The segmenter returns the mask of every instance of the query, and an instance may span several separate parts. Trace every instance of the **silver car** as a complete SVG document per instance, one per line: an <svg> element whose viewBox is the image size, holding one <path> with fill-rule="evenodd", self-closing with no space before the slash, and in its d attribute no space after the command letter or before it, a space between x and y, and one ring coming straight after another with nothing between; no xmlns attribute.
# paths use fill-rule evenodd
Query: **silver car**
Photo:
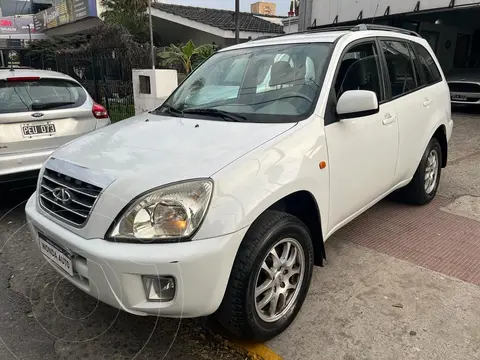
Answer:
<svg viewBox="0 0 480 360"><path fill-rule="evenodd" d="M74 79L62 73L41 70L19 69L0 70L0 182L12 179L16 180L33 171L39 170L46 159L56 148L84 134L108 125L110 121L108 113L104 107L94 102L85 89Z"/></svg>
<svg viewBox="0 0 480 360"><path fill-rule="evenodd" d="M471 69L454 70L447 78L448 83L450 90L452 105L480 105L480 68L473 68Z"/></svg>

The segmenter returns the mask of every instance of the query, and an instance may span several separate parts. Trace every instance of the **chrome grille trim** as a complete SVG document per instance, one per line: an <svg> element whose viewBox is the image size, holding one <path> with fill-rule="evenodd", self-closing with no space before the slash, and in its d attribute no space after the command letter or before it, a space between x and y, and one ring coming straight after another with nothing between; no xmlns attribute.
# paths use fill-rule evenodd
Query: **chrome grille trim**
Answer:
<svg viewBox="0 0 480 360"><path fill-rule="evenodd" d="M43 194L40 194L41 198L46 200L65 210L70 212L76 215L85 219L89 216L77 212L65 206L60 203L56 202L56 201L49 198Z"/></svg>
<svg viewBox="0 0 480 360"><path fill-rule="evenodd" d="M102 191L114 181L114 179L101 171L95 171L61 160L51 158L47 162L39 180L38 193L38 202L40 207L54 217L76 228L82 228L88 220Z"/></svg>
<svg viewBox="0 0 480 360"><path fill-rule="evenodd" d="M43 179L45 179L56 184L60 186L78 193L92 198L96 198L97 196L92 194L86 193L80 190L74 188L62 182L56 180L47 175L43 175Z"/></svg>
<svg viewBox="0 0 480 360"><path fill-rule="evenodd" d="M88 209L90 209L93 207L75 199L72 199L72 203L73 202L84 207ZM41 184L41 187L50 192L53 193L54 189L47 186L43 184Z"/></svg>

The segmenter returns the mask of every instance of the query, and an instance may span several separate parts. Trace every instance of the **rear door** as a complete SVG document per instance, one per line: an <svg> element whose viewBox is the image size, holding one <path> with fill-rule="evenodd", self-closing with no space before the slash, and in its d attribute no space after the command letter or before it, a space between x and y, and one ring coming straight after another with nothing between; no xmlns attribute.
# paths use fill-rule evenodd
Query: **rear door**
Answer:
<svg viewBox="0 0 480 360"><path fill-rule="evenodd" d="M92 102L84 89L76 82L61 78L22 77L14 75L6 79L0 81L0 145L0 155L47 150L56 148L84 133L95 130L97 122L92 113Z"/></svg>
<svg viewBox="0 0 480 360"><path fill-rule="evenodd" d="M399 155L395 180L396 183L407 179L412 176L418 164L418 154L423 154L425 130L431 119L434 116L435 106L433 97L430 91L423 85L421 77L416 68L414 61L415 56L410 47L409 42L399 39L381 39L381 45L384 58L387 66L389 79L389 85L387 90L390 91L391 100L395 107L397 113L399 125Z"/></svg>

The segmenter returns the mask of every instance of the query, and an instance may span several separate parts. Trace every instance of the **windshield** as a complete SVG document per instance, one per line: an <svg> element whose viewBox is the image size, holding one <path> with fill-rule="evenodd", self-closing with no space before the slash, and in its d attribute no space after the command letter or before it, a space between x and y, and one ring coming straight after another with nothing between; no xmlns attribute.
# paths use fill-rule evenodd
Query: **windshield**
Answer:
<svg viewBox="0 0 480 360"><path fill-rule="evenodd" d="M77 107L83 104L87 100L87 95L84 89L77 84L68 80L43 78L38 80L6 81L0 80L0 113L14 113L41 110L63 109L68 108Z"/></svg>
<svg viewBox="0 0 480 360"><path fill-rule="evenodd" d="M153 112L157 114L206 118L225 120L226 116L219 116L218 110L242 116L244 121L257 122L295 122L306 118L311 114L323 82L324 68L332 46L330 43L312 43L308 44L289 44L248 48L219 52L208 59L183 82L162 106ZM209 112L204 109L214 110Z"/></svg>

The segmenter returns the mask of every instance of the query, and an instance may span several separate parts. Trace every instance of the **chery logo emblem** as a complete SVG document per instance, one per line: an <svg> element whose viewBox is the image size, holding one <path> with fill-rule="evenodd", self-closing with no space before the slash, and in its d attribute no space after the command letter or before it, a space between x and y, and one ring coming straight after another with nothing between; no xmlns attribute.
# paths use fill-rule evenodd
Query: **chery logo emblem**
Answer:
<svg viewBox="0 0 480 360"><path fill-rule="evenodd" d="M56 200L61 202L63 205L67 204L71 201L72 197L71 193L66 189L64 188L55 188L52 192L53 196Z"/></svg>

